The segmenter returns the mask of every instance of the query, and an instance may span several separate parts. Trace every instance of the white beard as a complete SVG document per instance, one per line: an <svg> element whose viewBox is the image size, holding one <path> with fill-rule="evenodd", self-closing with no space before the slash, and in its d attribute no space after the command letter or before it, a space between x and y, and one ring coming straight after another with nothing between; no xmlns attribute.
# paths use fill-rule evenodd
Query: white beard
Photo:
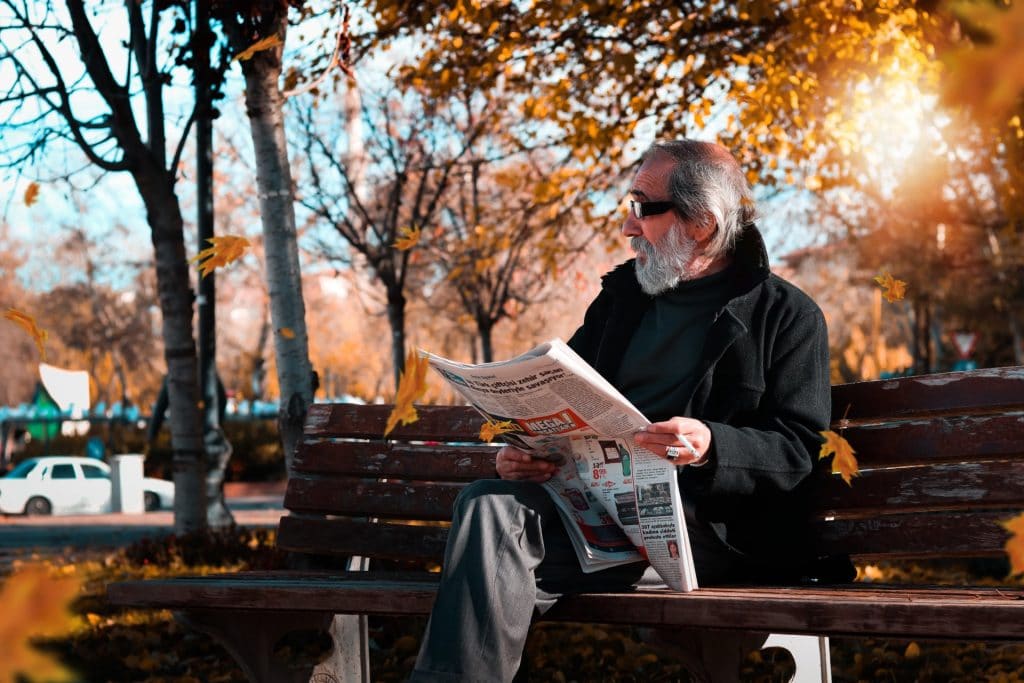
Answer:
<svg viewBox="0 0 1024 683"><path fill-rule="evenodd" d="M659 242L653 243L641 236L631 237L631 246L638 256L635 267L637 279L643 291L650 296L655 296L671 289L683 281L694 279L692 271L697 247L696 242L687 235L684 225L674 224L663 236Z"/></svg>

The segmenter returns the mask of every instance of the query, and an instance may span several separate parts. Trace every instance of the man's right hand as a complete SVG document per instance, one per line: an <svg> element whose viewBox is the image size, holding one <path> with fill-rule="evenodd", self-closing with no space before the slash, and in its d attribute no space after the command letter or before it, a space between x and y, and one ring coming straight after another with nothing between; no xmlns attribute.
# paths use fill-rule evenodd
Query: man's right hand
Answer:
<svg viewBox="0 0 1024 683"><path fill-rule="evenodd" d="M510 480L530 481L539 483L548 480L557 471L558 466L548 461L534 458L527 452L511 446L505 445L498 452L496 462L497 472L500 478Z"/></svg>

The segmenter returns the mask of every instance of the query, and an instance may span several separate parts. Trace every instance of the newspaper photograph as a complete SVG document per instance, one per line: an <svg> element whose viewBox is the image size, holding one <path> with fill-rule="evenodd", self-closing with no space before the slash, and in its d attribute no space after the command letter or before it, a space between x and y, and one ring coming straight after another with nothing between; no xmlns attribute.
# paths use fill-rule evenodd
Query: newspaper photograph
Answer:
<svg viewBox="0 0 1024 683"><path fill-rule="evenodd" d="M423 351L431 366L488 421L507 424L501 436L508 444L560 465L555 475L543 484L559 510L585 573L646 559L669 587L686 593L697 588L675 465L633 442L633 434L651 424L623 395L561 340L554 339L510 360L476 365L456 362Z"/></svg>

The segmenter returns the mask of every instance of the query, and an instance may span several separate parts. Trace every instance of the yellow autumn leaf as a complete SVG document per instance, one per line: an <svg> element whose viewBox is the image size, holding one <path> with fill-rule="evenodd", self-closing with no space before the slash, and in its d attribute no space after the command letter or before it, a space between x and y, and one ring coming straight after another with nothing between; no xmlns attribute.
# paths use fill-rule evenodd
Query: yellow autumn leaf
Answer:
<svg viewBox="0 0 1024 683"><path fill-rule="evenodd" d="M294 339L296 335L294 331L289 327L283 327L279 330L281 335L287 339Z"/></svg>
<svg viewBox="0 0 1024 683"><path fill-rule="evenodd" d="M266 37L257 41L251 45L234 57L233 61L245 61L250 59L258 52L274 48L283 44L280 38L275 34Z"/></svg>
<svg viewBox="0 0 1024 683"><path fill-rule="evenodd" d="M896 279L889 273L887 272L872 279L883 288L883 296L890 304L903 299L905 295L907 282Z"/></svg>
<svg viewBox="0 0 1024 683"><path fill-rule="evenodd" d="M68 631L74 624L68 605L79 594L79 580L72 577L52 577L49 569L41 565L29 565L6 578L0 588L0 641L3 645L3 654L0 658L0 681L11 681L30 676L32 680L58 681L76 680L74 676L50 655L35 649L30 639L42 636L56 636Z"/></svg>
<svg viewBox="0 0 1024 683"><path fill-rule="evenodd" d="M226 235L212 237L207 240L212 246L200 251L191 261L199 263L199 268L203 277L207 276L217 268L225 266L242 257L251 244L245 237Z"/></svg>
<svg viewBox="0 0 1024 683"><path fill-rule="evenodd" d="M1011 533L1011 537L1006 541L1004 548L1009 558L1011 567L1010 572L1012 576L1024 574L1024 512L1014 517L999 524Z"/></svg>
<svg viewBox="0 0 1024 683"><path fill-rule="evenodd" d="M421 229L416 225L411 227L403 227L400 231L400 235L393 245L402 252L410 249L417 245L421 236Z"/></svg>
<svg viewBox="0 0 1024 683"><path fill-rule="evenodd" d="M832 465L832 474L839 474L847 485L851 485L852 478L859 475L858 464L852 447L845 438L830 430L820 432L821 436L825 439L819 453L819 460L834 454Z"/></svg>
<svg viewBox="0 0 1024 683"><path fill-rule="evenodd" d="M516 425L510 420L498 421L485 420L480 429L479 435L481 440L485 442L493 442L497 436L517 429Z"/></svg>
<svg viewBox="0 0 1024 683"><path fill-rule="evenodd" d="M428 361L414 349L410 349L406 358L404 371L401 373L394 406L388 418L384 433L385 438L400 423L404 425L412 424L418 420L418 414L414 405L416 401L422 398L426 391L426 375L429 365Z"/></svg>
<svg viewBox="0 0 1024 683"><path fill-rule="evenodd" d="M48 332L38 327L37 323L32 316L13 308L8 308L4 315L5 318L13 322L23 328L33 339L39 352L41 361L46 361L45 347L45 343L48 337Z"/></svg>
<svg viewBox="0 0 1024 683"><path fill-rule="evenodd" d="M24 193L23 200L24 198L24 204L28 207L32 206L37 200L40 188L38 183L32 181L27 187Z"/></svg>
<svg viewBox="0 0 1024 683"><path fill-rule="evenodd" d="M921 652L920 647L917 643L912 641L907 646L904 653L904 657L907 659L916 659L920 657Z"/></svg>

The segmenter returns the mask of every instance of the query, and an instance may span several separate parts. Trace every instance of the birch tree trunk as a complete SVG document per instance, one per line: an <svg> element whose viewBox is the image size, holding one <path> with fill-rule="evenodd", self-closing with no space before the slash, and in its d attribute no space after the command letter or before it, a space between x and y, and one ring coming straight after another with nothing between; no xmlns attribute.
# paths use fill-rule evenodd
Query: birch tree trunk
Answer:
<svg viewBox="0 0 1024 683"><path fill-rule="evenodd" d="M292 182L284 130L283 111L284 99L279 88L282 50L281 46L256 53L251 59L241 62L246 84L246 105L255 152L256 172L265 248L267 276L278 378L281 396L279 424L286 462L290 472L295 447L300 441L304 418L313 398L313 375L309 358L293 199ZM287 25L286 6L281 8L270 23L266 35L277 35L284 42Z"/></svg>

